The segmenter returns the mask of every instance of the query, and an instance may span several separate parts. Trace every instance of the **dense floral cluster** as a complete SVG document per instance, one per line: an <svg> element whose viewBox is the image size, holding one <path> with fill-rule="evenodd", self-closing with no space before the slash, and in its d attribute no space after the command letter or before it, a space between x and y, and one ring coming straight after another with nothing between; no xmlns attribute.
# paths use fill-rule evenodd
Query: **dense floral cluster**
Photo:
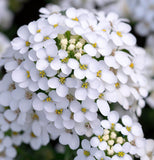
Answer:
<svg viewBox="0 0 154 160"><path fill-rule="evenodd" d="M45 8L41 8L42 13L41 18L19 28L17 35L19 36L12 41L12 48L3 56L2 60L6 73L0 83L0 129L1 133L0 138L0 156L9 159L16 157L16 153L13 147L18 146L23 142L31 146L35 150L49 143L50 139L54 140L58 137L60 144L67 145L72 149L77 149L80 145L80 135L85 138L90 137L90 143L87 139L82 141L82 149L78 149L76 160L80 159L91 160L95 159L100 160L104 158L113 160L118 159L132 159L134 156L139 157L145 157L150 160L149 154L152 156L153 145L146 153L145 145L146 141L143 137L142 129L139 123L128 115L123 115L121 118L116 111L112 111L115 103L129 112L135 113L140 116L145 103L144 100L148 93L148 82L144 75L144 60L145 52L143 49L136 46L136 39L130 32L131 28L125 19L120 19L116 13L110 13L105 16L104 12L91 12L85 9L80 9L70 8L64 11L51 12Z"/></svg>

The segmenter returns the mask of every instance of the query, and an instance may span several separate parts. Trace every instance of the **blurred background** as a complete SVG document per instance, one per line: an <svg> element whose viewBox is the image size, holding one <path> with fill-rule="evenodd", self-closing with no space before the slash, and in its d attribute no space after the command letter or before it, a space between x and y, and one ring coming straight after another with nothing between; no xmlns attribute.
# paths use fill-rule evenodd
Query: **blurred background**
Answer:
<svg viewBox="0 0 154 160"><path fill-rule="evenodd" d="M111 1L103 0L98 0L94 3L95 0L90 0L91 6L85 4L75 3L70 2L70 0L60 0L62 1L54 0L0 0L0 53L4 52L8 45L10 40L17 36L17 31L19 27L30 22L39 18L39 9L45 6L50 3L59 4L64 8L70 5L74 5L76 7L80 7L80 5L85 6L86 8L103 10L104 7L107 11L111 11L116 8L119 13L121 17L125 17L130 19L130 23L132 27L132 33L136 36L138 45L145 48L153 54L154 50L154 41L149 40L154 33L154 29L149 30L144 29L143 24L138 27L140 20L138 17L141 17L141 15L134 17L130 14L128 12L132 13L130 10L134 8L133 4L135 0L130 0L129 2L130 8L126 6L122 6L123 0L115 0ZM18 154L15 160L34 160L38 159L47 160L72 160L75 153L70 150L67 146L65 148L60 145L56 142L51 142L48 146L42 147L39 151L35 151L31 150L29 146L24 144L21 147L17 148ZM145 133L145 138L149 138L154 139L154 103L150 101L151 103L146 104L146 106L143 110L141 117L138 119L143 127L144 135ZM150 0L153 2L153 6L151 5L152 10L154 14L154 0ZM138 12L143 11L139 7ZM149 26L148 21L146 21L146 25ZM151 97L153 96L151 90ZM108 3L109 1L114 3ZM117 5L117 3L120 4L121 5ZM137 15L138 13L133 13ZM154 15L153 19L154 22ZM80 1L76 0L74 1ZM151 70L151 68L148 69ZM65 156L64 154L65 151Z"/></svg>

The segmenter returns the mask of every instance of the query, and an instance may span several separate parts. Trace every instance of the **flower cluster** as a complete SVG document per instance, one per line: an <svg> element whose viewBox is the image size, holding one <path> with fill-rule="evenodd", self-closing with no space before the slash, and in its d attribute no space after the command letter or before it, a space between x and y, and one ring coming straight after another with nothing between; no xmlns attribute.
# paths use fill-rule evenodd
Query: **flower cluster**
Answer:
<svg viewBox="0 0 154 160"><path fill-rule="evenodd" d="M141 155L143 146L146 142L146 141L143 137L143 135L141 127L139 123L134 121L133 121L131 117L127 115L122 116L121 119L122 123L119 123L120 121L118 113L115 111L111 111L108 116L106 120L102 120L101 123L101 129L99 129L95 130L95 136L94 136L89 140L91 141L85 140L82 141L82 148L84 149L79 149L77 152L77 156L74 160L84 159L82 160L92 159L103 160L101 159L114 160L121 160L121 159L125 160L130 159L130 160L136 155Z"/></svg>
<svg viewBox="0 0 154 160"><path fill-rule="evenodd" d="M139 117L145 102L144 99L148 93L148 88L147 81L144 75L144 62L145 50L136 46L136 39L130 32L131 28L124 19L119 18L117 14L113 13L106 14L101 12L91 12L85 9L80 9L70 8L65 11L49 12L48 9L43 8L41 18L19 28L16 38L12 42L12 48L4 55L2 59L6 73L0 82L0 130L2 133L2 142L4 135L10 136L11 140L9 147L19 146L23 142L30 145L35 151L41 147L49 143L50 139L54 140L58 137L60 144L67 145L73 150L78 148L80 144L80 136L87 137L92 137L90 141L92 148L87 140L82 141L82 146L85 150L78 150L76 159L85 159L90 156L101 160L103 155L111 159L120 159L124 157L131 159L131 155L142 156L138 151L141 147L136 141L140 142L139 138L143 139L143 135L141 127L138 122L134 122L131 117L125 115L119 120L118 112L112 111L111 104L117 103L127 111L136 112ZM12 158L7 152L7 146L1 151L0 149L0 155L9 156L10 159L15 157L16 154L11 147Z"/></svg>

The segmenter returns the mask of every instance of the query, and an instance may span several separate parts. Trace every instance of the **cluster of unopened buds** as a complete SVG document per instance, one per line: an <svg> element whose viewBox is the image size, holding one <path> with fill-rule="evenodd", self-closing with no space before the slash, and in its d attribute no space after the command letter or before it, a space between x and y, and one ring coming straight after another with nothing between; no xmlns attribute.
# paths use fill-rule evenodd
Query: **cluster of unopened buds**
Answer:
<svg viewBox="0 0 154 160"><path fill-rule="evenodd" d="M38 150L41 146L46 145L52 140L59 138L59 142L64 145L68 145L73 150L80 148L80 138L84 139L81 143L82 149L78 150L75 160L101 160L105 159L118 160L130 160L136 157L141 157L145 160L152 158L153 140L146 140L143 136L142 126L137 122L137 116L140 116L143 108L145 104L144 99L148 94L148 82L144 75L144 61L145 51L141 48L137 47L135 37L130 33L131 27L127 24L127 20L119 18L117 14L111 13L106 15L102 12L91 12L85 9L80 9L70 8L64 11L54 12L50 12L45 8L41 8L42 13L41 18L19 28L17 33L18 37L11 42L12 46L2 58L0 63L4 65L6 73L0 82L0 158L9 159L13 159L16 155L15 146L19 146L23 143L29 144L34 150ZM119 108L123 108L127 111L122 116L115 110ZM150 143L151 149L145 149Z"/></svg>

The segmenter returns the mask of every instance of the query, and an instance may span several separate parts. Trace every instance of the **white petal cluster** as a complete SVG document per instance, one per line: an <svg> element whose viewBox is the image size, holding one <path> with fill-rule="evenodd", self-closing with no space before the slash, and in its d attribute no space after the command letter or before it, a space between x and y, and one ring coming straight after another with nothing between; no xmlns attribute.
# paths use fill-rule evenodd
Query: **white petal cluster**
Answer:
<svg viewBox="0 0 154 160"><path fill-rule="evenodd" d="M119 122L119 116L117 112L111 111L110 104L117 103L129 112L130 110L140 115L141 111L144 106L144 99L148 93L147 81L144 75L144 64L143 64L145 52L144 50L136 46L136 39L130 32L131 28L124 20L119 18L117 14L113 13L105 14L101 12L95 13L89 11L85 9L80 9L70 8L65 11L59 11L53 8L51 13L46 9L40 10L43 14L41 18L19 28L17 33L18 37L14 38L12 42L12 48L2 58L2 64L7 72L0 82L0 131L5 133L10 132L10 136L12 140L12 145L18 146L23 142L30 145L34 150L38 150L40 147L49 143L50 139L54 140L58 138L60 143L64 145L69 145L70 148L74 150L78 148L80 144L80 136L86 137L90 137L95 134L97 137L92 137L93 145L103 151L107 150L107 156L104 151L101 154L97 148L90 147L90 143L85 139L82 143L83 149L79 150L75 159L87 159L91 160L96 158L102 160L102 156L107 159L111 156L118 159L125 158L126 160L137 153L130 152L125 148L132 147L131 143L134 143L138 137L143 138L141 126L126 115L121 118L121 122ZM117 132L121 135L120 137Z"/></svg>
<svg viewBox="0 0 154 160"><path fill-rule="evenodd" d="M84 8L92 10L96 9L99 10L103 10L107 12L111 11L111 10L119 14L119 15L123 15L123 16L128 14L128 7L126 1L127 0L76 0L78 1L74 0L59 0L58 3L58 5L64 9L70 8L71 7L80 8ZM47 5L47 7L50 11L53 8L52 5Z"/></svg>
<svg viewBox="0 0 154 160"><path fill-rule="evenodd" d="M148 157L145 155L149 153L151 157L153 150L153 141L151 140L145 140L143 137L143 132L141 127L139 123L137 122L136 122L127 115L125 115L120 118L118 112L114 111L111 111L109 115L107 116L107 120L103 120L101 121L101 125L102 129L100 130L96 130L94 134L96 135L92 137L89 142L87 141L86 143L88 147L87 146L87 150L83 144L84 142L85 144L85 140L82 141L82 148L84 149L79 149L77 152L77 157L74 159L81 159L81 158L86 160L90 158L92 155L94 159L94 157L98 160L104 159L111 160L117 160L115 159L122 160L128 160L128 159L132 160L135 155L136 157L141 156L144 160L144 157ZM143 147L145 143L149 143L149 148ZM123 130L127 130L127 134L123 131ZM133 123L132 127L130 126L131 122ZM122 123L120 122L122 119ZM92 152L95 151L95 153ZM127 127L126 125L127 122Z"/></svg>

